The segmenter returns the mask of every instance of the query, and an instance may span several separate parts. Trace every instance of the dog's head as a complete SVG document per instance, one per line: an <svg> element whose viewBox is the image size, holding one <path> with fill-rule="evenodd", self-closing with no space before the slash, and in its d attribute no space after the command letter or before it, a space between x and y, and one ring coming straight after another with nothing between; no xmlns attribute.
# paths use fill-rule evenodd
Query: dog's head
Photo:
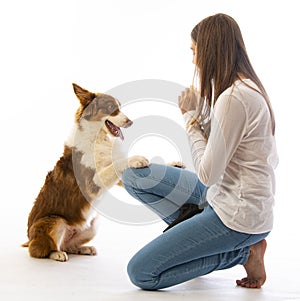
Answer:
<svg viewBox="0 0 300 301"><path fill-rule="evenodd" d="M119 137L123 140L123 135L120 127L126 128L132 125L132 121L125 115L120 111L120 104L118 100L109 95L105 94L89 92L88 90L82 88L76 84L73 83L73 88L76 95L80 102L80 106L75 116L76 122L80 124L81 119L92 122L96 122L103 121L104 123L103 130L115 137Z"/></svg>

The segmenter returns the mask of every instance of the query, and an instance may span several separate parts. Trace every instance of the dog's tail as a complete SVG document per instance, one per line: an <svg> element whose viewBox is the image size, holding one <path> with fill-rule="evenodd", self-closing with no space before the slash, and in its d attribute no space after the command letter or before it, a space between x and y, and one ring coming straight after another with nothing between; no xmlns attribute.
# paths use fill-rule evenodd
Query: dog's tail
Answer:
<svg viewBox="0 0 300 301"><path fill-rule="evenodd" d="M27 242L22 244L21 247L25 247L24 248L29 246L29 241Z"/></svg>

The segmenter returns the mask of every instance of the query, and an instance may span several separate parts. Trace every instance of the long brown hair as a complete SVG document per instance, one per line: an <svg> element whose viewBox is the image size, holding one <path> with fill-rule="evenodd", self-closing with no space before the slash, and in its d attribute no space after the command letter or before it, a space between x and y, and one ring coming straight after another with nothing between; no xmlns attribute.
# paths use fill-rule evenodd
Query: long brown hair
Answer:
<svg viewBox="0 0 300 301"><path fill-rule="evenodd" d="M252 80L258 86L258 91L264 98L268 106L270 112L273 135L275 131L275 121L273 112L269 98L262 84L254 70L250 62L239 26L233 18L224 14L217 14L204 19L194 27L191 33L191 37L196 46L196 69L195 73L199 78L200 99L197 110L197 119L200 124L207 120L210 114L211 108L208 104L214 104L222 92L232 85L237 79L247 78Z"/></svg>

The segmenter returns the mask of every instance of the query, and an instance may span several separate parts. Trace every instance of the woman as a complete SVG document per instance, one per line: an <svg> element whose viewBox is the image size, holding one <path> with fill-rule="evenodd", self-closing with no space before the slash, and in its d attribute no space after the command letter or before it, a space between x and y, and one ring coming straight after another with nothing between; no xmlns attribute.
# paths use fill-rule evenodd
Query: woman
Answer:
<svg viewBox="0 0 300 301"><path fill-rule="evenodd" d="M186 89L179 98L179 106L187 123L187 131L190 141L196 174L182 169L154 164L142 169L127 169L123 175L123 181L127 191L154 211L169 225L166 231L139 251L128 264L128 273L132 282L142 289L155 290L172 286L216 270L227 269L238 264L244 265L247 274L245 278L236 281L237 285L248 288L260 288L266 280L264 257L266 246L266 238L272 229L273 221L274 169L277 163L277 159L274 135L275 125L273 112L266 92L250 63L238 24L230 16L218 14L208 17L197 24L191 33L195 67L195 76L199 88Z"/></svg>

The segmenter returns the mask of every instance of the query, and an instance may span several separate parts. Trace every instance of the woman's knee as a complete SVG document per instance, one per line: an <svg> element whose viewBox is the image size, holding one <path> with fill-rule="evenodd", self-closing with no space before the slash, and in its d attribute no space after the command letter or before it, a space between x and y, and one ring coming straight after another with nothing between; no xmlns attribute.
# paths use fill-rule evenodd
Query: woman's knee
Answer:
<svg viewBox="0 0 300 301"><path fill-rule="evenodd" d="M128 168L123 171L122 176L122 181L125 187L126 186L136 187L137 182L139 182L136 180L141 179L147 177L151 172L149 167L144 167L146 168Z"/></svg>
<svg viewBox="0 0 300 301"><path fill-rule="evenodd" d="M144 270L145 265L138 259L139 258L133 257L128 264L127 268L127 272L130 279L133 284L138 287L144 290L157 290L157 280L156 282L157 277L156 277L149 271Z"/></svg>
<svg viewBox="0 0 300 301"><path fill-rule="evenodd" d="M130 168L128 168L124 170L122 174L122 181L125 186L131 186L134 181L133 174L133 170Z"/></svg>
<svg viewBox="0 0 300 301"><path fill-rule="evenodd" d="M133 263L132 260L128 263L127 267L127 271L130 281L135 285L141 288L141 283L142 281L140 275L141 271L140 268Z"/></svg>

